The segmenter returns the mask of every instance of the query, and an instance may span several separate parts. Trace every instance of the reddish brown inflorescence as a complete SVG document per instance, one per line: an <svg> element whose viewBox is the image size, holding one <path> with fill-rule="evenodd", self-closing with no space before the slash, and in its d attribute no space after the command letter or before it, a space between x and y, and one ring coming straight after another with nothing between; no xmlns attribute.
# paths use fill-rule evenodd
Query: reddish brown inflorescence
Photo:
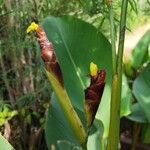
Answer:
<svg viewBox="0 0 150 150"><path fill-rule="evenodd" d="M102 70L98 71L98 72L96 76L90 76L91 78L90 86L85 90L85 103L86 111L90 111L86 113L90 113L90 121L88 123L89 128L92 124L94 119L99 105L103 92L105 84L105 78L106 74L105 70Z"/></svg>
<svg viewBox="0 0 150 150"><path fill-rule="evenodd" d="M37 30L36 31L36 36L40 46L42 58L45 64L47 70L49 71L51 70L55 75L62 85L63 85L63 82L61 70L57 60L56 56L54 52L53 44L48 40L45 32L42 28L42 27L39 26Z"/></svg>

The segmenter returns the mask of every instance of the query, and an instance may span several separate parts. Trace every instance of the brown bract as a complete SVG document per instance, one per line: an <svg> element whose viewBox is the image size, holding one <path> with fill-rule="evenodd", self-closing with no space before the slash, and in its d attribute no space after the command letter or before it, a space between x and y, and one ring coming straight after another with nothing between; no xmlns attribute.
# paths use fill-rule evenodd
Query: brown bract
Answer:
<svg viewBox="0 0 150 150"><path fill-rule="evenodd" d="M92 124L94 119L100 102L103 92L105 84L105 78L106 74L105 70L100 70L97 74L96 76L90 76L91 78L90 86L85 90L85 109L87 117L88 117L87 120L88 127L90 127Z"/></svg>
<svg viewBox="0 0 150 150"><path fill-rule="evenodd" d="M41 51L41 55L47 70L53 72L61 84L63 85L63 80L61 70L59 65L54 51L53 44L50 42L49 41L47 38L46 34L42 27L40 27L40 25L36 31L36 36L40 46Z"/></svg>

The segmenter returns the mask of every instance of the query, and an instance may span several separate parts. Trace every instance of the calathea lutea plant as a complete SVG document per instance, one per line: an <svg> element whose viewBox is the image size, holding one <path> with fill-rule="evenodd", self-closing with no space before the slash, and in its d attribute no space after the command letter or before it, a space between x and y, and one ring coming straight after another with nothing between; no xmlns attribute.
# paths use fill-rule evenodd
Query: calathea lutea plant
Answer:
<svg viewBox="0 0 150 150"><path fill-rule="evenodd" d="M93 123L102 95L105 84L105 77L106 73L105 70L98 70L98 69L97 65L92 62L90 64L90 70L89 68L90 74L89 72L90 83L89 87L86 88L84 92L85 92L84 113L86 120L86 126L84 126L82 122L83 122L79 117L76 111L71 102L71 100L68 95L66 90L65 89L62 71L60 71L64 68L60 68L53 46L53 45L48 39L45 32L41 26L33 22L27 29L27 33L28 33L32 31L34 32L40 46L41 52L41 56L43 60L45 65L45 69L47 76L56 95L59 104L69 125L80 145L83 149L86 149L87 142L89 131Z"/></svg>

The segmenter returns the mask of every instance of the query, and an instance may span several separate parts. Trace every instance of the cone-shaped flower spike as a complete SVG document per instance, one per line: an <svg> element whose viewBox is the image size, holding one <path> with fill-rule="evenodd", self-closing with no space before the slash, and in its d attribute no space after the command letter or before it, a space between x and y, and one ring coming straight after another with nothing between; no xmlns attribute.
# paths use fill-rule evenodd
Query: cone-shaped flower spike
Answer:
<svg viewBox="0 0 150 150"><path fill-rule="evenodd" d="M60 67L57 60L52 43L48 40L45 32L42 27L37 24L33 22L32 22L30 26L27 29L27 33L32 32L30 31L35 31L35 34L39 43L41 51L41 55L46 67L47 71L50 71L54 73L54 74L62 85L63 85L62 73L61 72Z"/></svg>
<svg viewBox="0 0 150 150"><path fill-rule="evenodd" d="M105 77L106 73L105 70L98 70L97 65L92 62L90 64L90 79L91 77L90 85L85 91L85 110L87 121L87 125L89 128L92 124L96 114L103 92L105 84Z"/></svg>

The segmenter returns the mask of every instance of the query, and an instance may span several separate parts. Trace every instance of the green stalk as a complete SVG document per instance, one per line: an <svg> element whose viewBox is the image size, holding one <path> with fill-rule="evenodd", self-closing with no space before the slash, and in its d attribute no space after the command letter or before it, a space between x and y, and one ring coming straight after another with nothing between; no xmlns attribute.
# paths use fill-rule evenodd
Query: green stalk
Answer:
<svg viewBox="0 0 150 150"><path fill-rule="evenodd" d="M122 62L124 47L125 32L126 28L126 16L127 12L128 0L123 0L122 3L121 13L120 26L119 38L118 53L117 66L117 70L119 76L119 73L122 77Z"/></svg>
<svg viewBox="0 0 150 150"><path fill-rule="evenodd" d="M119 80L118 79L118 75L116 74L114 75L113 76L112 81L111 102L110 119L109 133L108 137L108 141L106 146L106 150L116 150L118 149L119 137L120 120L120 102L119 95L118 91L119 93L119 88L118 84Z"/></svg>
<svg viewBox="0 0 150 150"><path fill-rule="evenodd" d="M117 60L116 62L112 61L114 62L112 63L116 63L117 61L116 68L117 66L115 74L113 74L112 83L111 105L110 116L110 124L109 131L108 142L106 146L106 149L109 150L116 150L118 149L119 141L120 123L120 106L121 100L122 82L122 62L124 46L125 30L126 20L127 8L128 0L124 0L122 1L121 14L120 25L119 40L118 51ZM113 32L113 34L112 39L115 35ZM115 56L112 56L112 60L113 58ZM110 15L112 15L111 13Z"/></svg>
<svg viewBox="0 0 150 150"><path fill-rule="evenodd" d="M117 61L116 56L116 42L115 33L114 16L113 7L112 3L110 4L108 4L109 13L110 27L111 38L112 52L112 84L111 97L110 120L109 134L108 138L108 142L106 146L106 149L109 150L114 149L116 150L116 147L118 147L119 134L118 134L120 119L120 115L119 115L117 110L118 110L120 106L120 102L118 100L118 80L116 64Z"/></svg>
<svg viewBox="0 0 150 150"><path fill-rule="evenodd" d="M64 88L57 79L54 74L50 71L46 71L47 75L52 87L55 92L58 99L57 99L59 104L62 109L65 116L71 128L74 133L74 134L83 148L85 150L86 150L87 139L87 135L83 125L81 121L73 107L66 91Z"/></svg>

